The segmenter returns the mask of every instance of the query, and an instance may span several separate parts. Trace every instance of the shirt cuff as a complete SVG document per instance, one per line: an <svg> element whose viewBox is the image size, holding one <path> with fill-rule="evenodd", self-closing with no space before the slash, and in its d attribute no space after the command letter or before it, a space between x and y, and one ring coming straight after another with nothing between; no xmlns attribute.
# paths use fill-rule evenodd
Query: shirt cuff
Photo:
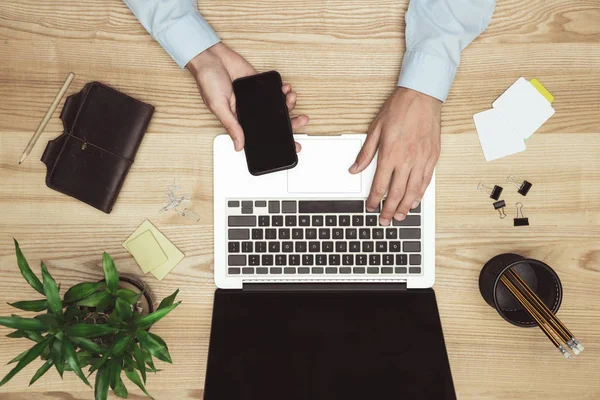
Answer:
<svg viewBox="0 0 600 400"><path fill-rule="evenodd" d="M185 68L188 62L198 54L220 42L220 40L217 34L198 12L190 12L177 19L177 21L167 30L160 35L157 40L181 68Z"/></svg>
<svg viewBox="0 0 600 400"><path fill-rule="evenodd" d="M443 102L446 100L455 76L457 68L447 61L429 54L420 52L407 51L404 56L401 72L398 82L398 86L405 87L420 92L438 99Z"/></svg>

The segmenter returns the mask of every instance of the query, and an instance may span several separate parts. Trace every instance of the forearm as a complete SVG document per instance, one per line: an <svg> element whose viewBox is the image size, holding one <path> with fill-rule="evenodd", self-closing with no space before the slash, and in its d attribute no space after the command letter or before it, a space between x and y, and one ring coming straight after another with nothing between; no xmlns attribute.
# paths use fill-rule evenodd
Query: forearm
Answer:
<svg viewBox="0 0 600 400"><path fill-rule="evenodd" d="M448 94L456 73L460 60L461 51L485 30L491 19L495 6L495 0L411 0L406 16L406 50L398 85L412 89L444 101Z"/></svg>
<svg viewBox="0 0 600 400"><path fill-rule="evenodd" d="M182 69L192 58L220 41L218 36L197 10L195 0L123 0L141 22L144 27L172 57Z"/></svg>

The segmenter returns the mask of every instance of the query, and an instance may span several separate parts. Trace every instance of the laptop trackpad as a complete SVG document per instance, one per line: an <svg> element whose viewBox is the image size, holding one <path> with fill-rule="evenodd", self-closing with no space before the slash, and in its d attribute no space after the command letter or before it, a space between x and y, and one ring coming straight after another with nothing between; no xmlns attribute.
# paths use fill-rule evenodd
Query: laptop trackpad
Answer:
<svg viewBox="0 0 600 400"><path fill-rule="evenodd" d="M302 146L302 150L298 155L298 164L295 168L288 170L288 193L361 193L361 174L352 175L347 171L353 163L362 145L361 139L337 139L311 139L297 140Z"/></svg>

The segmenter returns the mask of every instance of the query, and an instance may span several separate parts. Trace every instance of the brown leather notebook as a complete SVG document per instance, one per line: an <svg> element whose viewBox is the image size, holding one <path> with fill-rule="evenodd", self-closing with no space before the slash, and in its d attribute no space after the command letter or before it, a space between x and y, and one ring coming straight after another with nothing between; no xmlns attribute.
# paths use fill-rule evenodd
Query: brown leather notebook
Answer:
<svg viewBox="0 0 600 400"><path fill-rule="evenodd" d="M41 160L47 167L46 183L48 187L78 199L106 213L111 212L153 114L154 107L124 94L99 82L89 82L80 92L68 97L60 116L64 127L64 133L48 143Z"/></svg>

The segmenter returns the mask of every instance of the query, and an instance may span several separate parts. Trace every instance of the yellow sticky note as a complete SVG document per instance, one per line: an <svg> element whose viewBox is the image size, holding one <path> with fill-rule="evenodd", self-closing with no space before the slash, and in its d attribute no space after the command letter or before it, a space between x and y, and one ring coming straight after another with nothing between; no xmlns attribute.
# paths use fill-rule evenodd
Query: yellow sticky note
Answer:
<svg viewBox="0 0 600 400"><path fill-rule="evenodd" d="M554 96L536 79L534 78L530 80L530 83L551 103L553 102L554 98Z"/></svg>
<svg viewBox="0 0 600 400"><path fill-rule="evenodd" d="M150 271L157 279L161 280L184 258L184 254L163 235L150 221L146 220L136 230L123 244L126 249L131 252L129 248L129 243L140 235L148 231L150 231L162 249L167 258L167 261L161 265Z"/></svg>
<svg viewBox="0 0 600 400"><path fill-rule="evenodd" d="M168 259L162 248L154 236L151 230L147 230L131 240L127 244L127 248L137 262L144 273L146 273L164 264Z"/></svg>

